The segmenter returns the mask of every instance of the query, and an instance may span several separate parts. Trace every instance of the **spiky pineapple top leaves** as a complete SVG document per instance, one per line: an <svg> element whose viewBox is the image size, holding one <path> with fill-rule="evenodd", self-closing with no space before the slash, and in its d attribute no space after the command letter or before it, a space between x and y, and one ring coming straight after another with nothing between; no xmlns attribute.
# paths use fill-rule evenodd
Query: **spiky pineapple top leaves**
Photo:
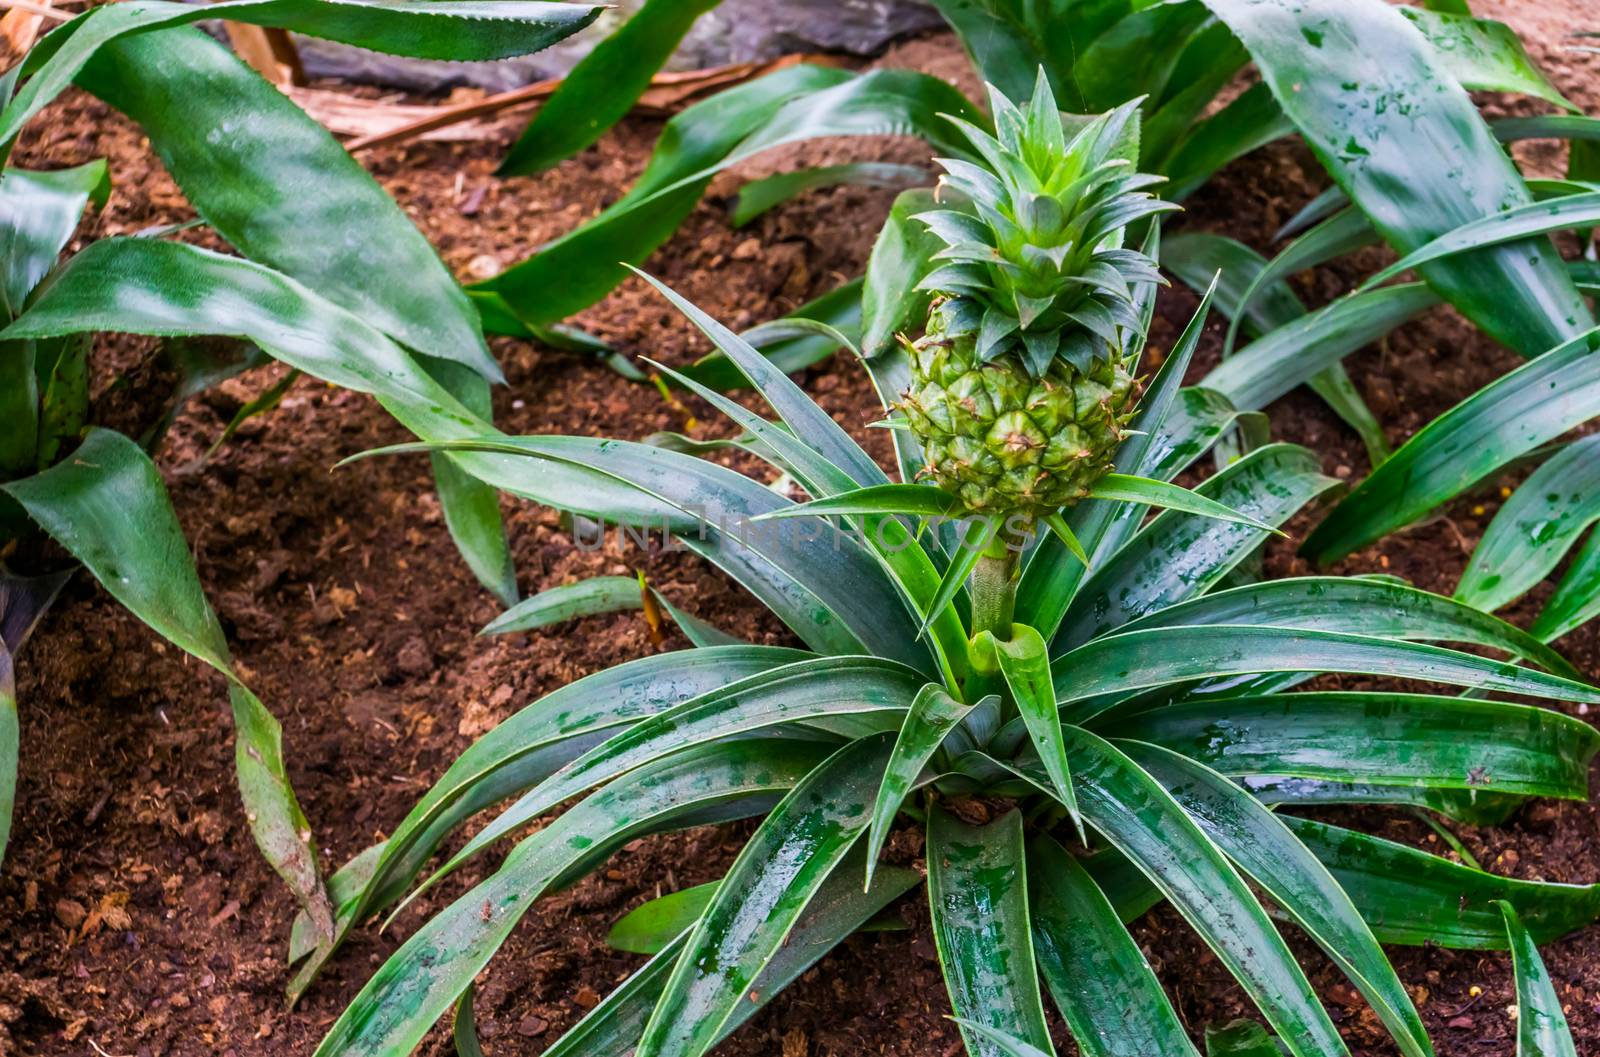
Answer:
<svg viewBox="0 0 1600 1057"><path fill-rule="evenodd" d="M942 208L917 217L947 246L933 258L943 262L920 285L944 298L938 309L946 335L955 338L972 335L979 363L1014 353L1034 378L1044 377L1054 359L1064 359L1081 373L1120 355L1129 336L1144 332L1131 289L1135 283L1162 281L1149 255L1121 245L1123 229L1137 220L1178 208L1147 193L1162 177L1138 173L1121 153L1138 117L1137 99L1089 121L1070 137L1043 71L1025 111L989 86L996 137L959 118L952 118L987 164L942 158L941 191L956 191L970 203L970 211Z"/></svg>

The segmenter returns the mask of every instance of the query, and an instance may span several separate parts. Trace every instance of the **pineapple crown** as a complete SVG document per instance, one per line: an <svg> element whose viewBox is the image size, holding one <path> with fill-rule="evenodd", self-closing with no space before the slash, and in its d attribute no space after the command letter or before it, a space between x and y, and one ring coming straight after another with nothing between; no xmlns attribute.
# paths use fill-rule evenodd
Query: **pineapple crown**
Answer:
<svg viewBox="0 0 1600 1057"><path fill-rule="evenodd" d="M1058 356L1086 373L1098 362L1121 354L1128 335L1143 337L1144 323L1134 301L1133 283L1164 283L1149 255L1121 245L1125 228L1136 220L1179 208L1157 199L1146 190L1164 178L1138 172L1116 152L1136 126L1139 99L1085 122L1071 137L1042 68L1031 100L1021 109L991 85L987 86L997 137L955 116L944 115L964 133L986 165L958 159L936 159L945 172L938 183L941 200L947 188L965 197L967 207L933 210L916 216L946 246L932 258L941 264L918 285L944 299L936 303L946 335L973 335L981 363L1014 352L1034 377L1042 376Z"/></svg>

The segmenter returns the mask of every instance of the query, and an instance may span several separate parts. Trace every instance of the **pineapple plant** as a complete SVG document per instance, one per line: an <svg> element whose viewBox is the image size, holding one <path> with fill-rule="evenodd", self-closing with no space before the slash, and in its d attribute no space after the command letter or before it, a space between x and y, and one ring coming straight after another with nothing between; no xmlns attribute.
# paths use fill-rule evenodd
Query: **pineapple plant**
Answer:
<svg viewBox="0 0 1600 1057"><path fill-rule="evenodd" d="M1131 415L1135 381L1129 369L1129 350L1142 342L1145 328L1132 294L1138 284L1161 281L1150 256L1120 244L1127 225L1174 208L1148 193L1162 178L1135 172L1123 149L1137 121L1137 100L1094 119L1069 137L1042 69L1030 102L1023 109L989 87L996 136L951 116L988 167L957 159L941 159L940 195L959 194L966 209L939 209L916 216L944 246L934 257L939 265L920 285L935 294L923 337L908 345L912 383L898 405L927 457L923 474L957 496L970 512L1032 515L1065 507L1089 494L1091 485L1106 471Z"/></svg>

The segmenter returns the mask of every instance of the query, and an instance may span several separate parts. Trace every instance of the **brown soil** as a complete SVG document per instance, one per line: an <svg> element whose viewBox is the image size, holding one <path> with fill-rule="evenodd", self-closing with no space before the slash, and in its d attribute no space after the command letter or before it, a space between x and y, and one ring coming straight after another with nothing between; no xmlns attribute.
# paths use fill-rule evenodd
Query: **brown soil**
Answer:
<svg viewBox="0 0 1600 1057"><path fill-rule="evenodd" d="M304 1055L403 935L479 876L470 870L410 911L387 937L362 930L296 1011L283 1009L284 949L294 904L251 845L234 790L228 714L221 679L165 645L82 576L41 626L20 664L23 752L16 828L0 887L0 1054ZM184 411L160 459L206 586L253 686L283 720L292 778L330 863L339 863L394 827L418 795L472 739L526 702L583 674L657 649L638 616L601 617L509 639L474 637L498 609L456 559L420 459L368 460L331 475L338 458L403 436L368 399L305 381L202 467L195 462L237 408L279 376L270 367L204 396ZM604 945L610 922L650 896L714 878L731 860L748 826L638 841L596 876L536 907L479 983L478 1020L491 1054L536 1054L639 962ZM502 182L489 176L501 144L415 145L365 159L462 274L513 261L611 201L641 168L660 123L634 119L555 172ZM847 188L810 194L736 232L725 224L732 182L723 182L648 267L719 318L739 327L776 316L859 272L893 192ZM940 1057L958 1052L920 896L901 907L910 930L852 938L724 1048L731 1055ZM643 435L688 427L685 412L581 357L523 342L498 341L510 385L497 392L497 419L508 431ZM1444 310L1350 360L1351 372L1396 441L1517 361ZM548 511L505 505L524 591L636 568L697 615L761 641L784 642L782 627L715 573L681 555L579 552ZM19 165L50 167L110 156L118 184L109 209L80 234L84 241L190 215L136 130L95 101L71 94L32 127L16 153ZM1510 966L1501 955L1402 949L1395 956L1444 1057L1511 1053ZM1461 830L1468 848L1493 871L1576 883L1600 880L1600 817L1593 803L1539 803L1497 829ZM1278 145L1235 165L1191 202L1185 227L1224 231L1258 246L1325 181L1303 149ZM1448 593L1499 499L1492 491L1350 559L1344 571L1386 570ZM1135 930L1192 1029L1250 1013L1242 993L1173 913L1155 912ZM1506 18L1530 37L1530 49L1585 111L1600 112L1600 60L1562 50L1561 34L1581 24L1585 0L1479 2L1480 13ZM632 282L579 321L626 349L678 364L705 351L680 317ZM1588 929L1544 949L1583 1053L1600 1053L1600 930ZM149 365L149 342L103 340L96 389L100 421L127 423L154 405L167 381ZM1317 449L1330 473L1357 479L1367 470L1360 445L1318 402L1298 392L1271 409L1275 435ZM859 428L876 414L861 372L840 357L801 379L835 416L883 455L884 433ZM1355 1053L1392 1054L1371 1012L1320 954L1296 942ZM882 60L971 80L951 39L941 36L903 46ZM1373 809L1336 816L1374 832L1439 850L1436 838L1411 817ZM1314 304L1338 295L1372 259L1302 277L1301 293ZM1195 304L1184 290L1164 297L1154 344L1168 346ZM1600 623L1561 643L1590 676L1600 678ZM850 146L852 156L917 157L915 145ZM1271 572L1305 571L1286 545L1270 553ZM1546 144L1526 156L1550 172L1562 161ZM828 144L803 148L808 159L843 153ZM1202 359L1215 357L1221 329L1212 326ZM422 1052L452 1053L437 1031ZM900 856L917 852L910 832L897 837Z"/></svg>

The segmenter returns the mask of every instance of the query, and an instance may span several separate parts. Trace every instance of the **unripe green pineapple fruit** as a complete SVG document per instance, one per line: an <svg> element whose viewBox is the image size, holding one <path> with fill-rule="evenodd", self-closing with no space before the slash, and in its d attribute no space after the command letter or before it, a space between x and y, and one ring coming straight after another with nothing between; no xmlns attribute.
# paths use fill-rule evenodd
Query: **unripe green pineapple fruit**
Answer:
<svg viewBox="0 0 1600 1057"><path fill-rule="evenodd" d="M914 383L900 404L923 447L928 475L975 513L1046 512L1064 507L1085 496L1095 480L1110 469L1112 455L1130 415L1134 381L1119 358L1102 359L1084 374L1063 360L1054 360L1043 375L1036 378L1012 355L980 362L974 335L949 336L936 312L923 338L909 345Z"/></svg>
<svg viewBox="0 0 1600 1057"><path fill-rule="evenodd" d="M939 190L963 196L965 207L934 210L918 217L946 246L933 258L941 264L920 285L935 294L922 339L909 344L912 381L899 406L925 452L924 474L958 497L970 511L988 514L1044 515L1084 497L1097 478L1108 471L1132 411L1135 384L1126 361L1142 343L1144 321L1133 300L1135 284L1162 282L1148 255L1122 246L1123 228L1136 220L1174 208L1144 191L1160 178L1137 173L1117 154L1138 114L1135 102L1087 122L1070 139L1043 72L1025 112L990 87L997 138L953 117L986 165L946 158Z"/></svg>

